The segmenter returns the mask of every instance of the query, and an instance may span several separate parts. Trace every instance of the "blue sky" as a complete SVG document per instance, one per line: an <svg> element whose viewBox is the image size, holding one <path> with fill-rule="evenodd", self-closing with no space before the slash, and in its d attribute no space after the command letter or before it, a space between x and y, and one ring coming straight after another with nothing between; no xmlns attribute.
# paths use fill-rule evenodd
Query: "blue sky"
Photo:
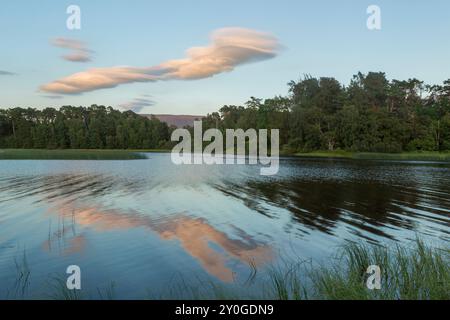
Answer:
<svg viewBox="0 0 450 320"><path fill-rule="evenodd" d="M439 83L450 77L450 2L445 0L423 1L398 0L394 1L363 0L319 1L284 0L272 1L251 0L205 1L159 1L119 0L61 1L45 0L39 1L5 0L0 3L0 29L1 39L0 62L0 108L16 106L43 108L48 106L101 104L124 108L146 103L141 113L203 114L218 110L223 104L242 104L252 96L268 98L275 95L287 93L287 82L297 79L304 74L316 76L332 76L346 84L356 72L385 71L389 78L405 79L415 77L430 83ZM207 47L211 45L211 34L225 28L236 30L253 30L258 38L260 32L264 34L261 41L274 38L279 44L272 55L261 55L259 50L256 62L233 65L231 69L202 78L184 78L177 75L155 81L122 83L118 86L73 93L44 91L41 87L75 74L93 69L126 66L141 68L160 66L166 62L186 58L186 50L193 47ZM74 52L54 44L57 38L82 42L91 61L83 62L68 61L60 57ZM373 3L381 8L382 30L371 31L366 28L366 9ZM81 9L81 30L70 31L66 27L66 7L76 3ZM15 75L1 74L3 70Z"/></svg>

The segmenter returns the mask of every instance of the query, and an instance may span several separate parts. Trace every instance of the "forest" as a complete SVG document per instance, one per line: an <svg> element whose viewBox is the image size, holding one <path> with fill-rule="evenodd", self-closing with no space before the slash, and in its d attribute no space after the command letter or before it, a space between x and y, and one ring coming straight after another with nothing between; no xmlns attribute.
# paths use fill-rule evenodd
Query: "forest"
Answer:
<svg viewBox="0 0 450 320"><path fill-rule="evenodd" d="M169 127L155 118L149 119L141 116L130 111L122 112L109 107L93 105L89 107L82 107L64 106L58 109L48 108L41 110L30 108L13 108L5 110L0 110L0 147L4 148L45 149L145 149L168 148L170 139Z"/></svg>
<svg viewBox="0 0 450 320"><path fill-rule="evenodd" d="M348 85L343 85L334 78L327 77L317 78L309 76L288 83L289 94L263 99L252 97L243 106L225 105L218 111L207 115L203 120L203 128L236 129L279 129L282 152L291 153L324 150L330 151L339 150L363 152L450 151L450 79L439 85L429 85L417 79L401 80L388 80L384 72L368 72L355 74ZM97 149L169 149L173 144L170 139L172 129L155 118L149 119L129 111L121 112L110 107L93 105L89 107L64 106L58 109L48 108L41 110L30 108L18 108L0 109L0 148Z"/></svg>

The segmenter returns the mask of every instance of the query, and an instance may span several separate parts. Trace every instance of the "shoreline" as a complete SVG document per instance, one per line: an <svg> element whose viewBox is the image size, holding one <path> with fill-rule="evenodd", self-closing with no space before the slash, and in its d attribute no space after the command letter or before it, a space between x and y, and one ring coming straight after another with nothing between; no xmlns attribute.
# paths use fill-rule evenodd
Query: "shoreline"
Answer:
<svg viewBox="0 0 450 320"><path fill-rule="evenodd" d="M142 153L171 153L170 149L0 149L0 160L132 160L147 159ZM300 152L296 153L281 152L280 157L306 158L311 159L315 158L328 159L374 160L412 161L429 161L450 162L450 152L436 152L432 151L416 152L386 153L354 152L340 151L315 151L304 153Z"/></svg>
<svg viewBox="0 0 450 320"><path fill-rule="evenodd" d="M282 155L303 158L327 158L361 160L382 160L405 161L431 161L450 162L450 152L440 152L434 151L414 152L388 153L355 152L339 151L330 152L329 151L313 151L315 152L303 153L284 154Z"/></svg>

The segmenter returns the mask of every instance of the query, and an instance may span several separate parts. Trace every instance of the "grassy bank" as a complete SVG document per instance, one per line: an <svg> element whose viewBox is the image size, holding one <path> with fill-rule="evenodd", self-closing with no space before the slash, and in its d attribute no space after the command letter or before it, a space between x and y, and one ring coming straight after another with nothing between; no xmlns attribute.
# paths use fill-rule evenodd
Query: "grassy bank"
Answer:
<svg viewBox="0 0 450 320"><path fill-rule="evenodd" d="M285 262L280 266L273 266L267 274L262 274L263 288L258 294L246 293L245 284L235 284L234 289L225 288L211 283L194 286L183 284L169 288L169 294L161 295L163 299L249 299L292 300L433 300L450 299L450 249L437 249L426 246L423 242L418 241L411 247L396 246L390 249L378 246L351 244L344 246L337 255L331 258L331 263L324 265L316 264L309 260L296 263ZM379 265L381 272L381 289L369 290L367 284L369 275L366 271L370 265ZM252 282L258 281L258 272L256 268L250 277Z"/></svg>
<svg viewBox="0 0 450 320"><path fill-rule="evenodd" d="M312 284L312 288L309 298L334 300L338 299L353 300L381 299L386 300L423 300L450 299L450 250L446 249L432 249L419 241L411 248L407 248L399 246L389 249L383 247L351 244L344 247L340 254L334 261L331 267L314 269L309 271L309 278ZM366 271L369 265L378 265L381 270L381 290L369 290L366 284L368 276Z"/></svg>
<svg viewBox="0 0 450 320"><path fill-rule="evenodd" d="M144 159L147 157L142 153L170 153L172 150L162 149L146 149L112 150L90 149L59 149L55 150L37 149L0 149L0 160L123 160ZM316 151L305 153L281 153L282 156L293 156L307 158L336 158L347 159L370 160L391 160L414 161L446 161L450 162L450 152L416 152L394 153L364 153L341 151Z"/></svg>
<svg viewBox="0 0 450 320"><path fill-rule="evenodd" d="M336 151L315 151L317 152L301 153L296 153L293 155L298 157L317 158L341 158L348 159L371 160L392 160L415 161L450 161L450 152L414 152L392 153L368 153L358 152Z"/></svg>
<svg viewBox="0 0 450 320"><path fill-rule="evenodd" d="M140 299L174 299L205 300L214 299L237 300L241 299L300 300L316 299L323 300L422 300L450 299L450 250L427 247L422 241L417 241L413 246L408 248L397 246L389 249L378 246L351 244L343 247L327 266L317 265L311 262L285 263L281 266L270 268L268 272L261 272L253 266L249 279L241 283L236 282L229 286L220 285L215 282L200 282L194 284L184 279L178 279L167 285L165 292L155 292L150 289ZM66 275L52 276L42 285L43 294L36 296L29 293L28 288L32 275L24 254L20 262L14 260L17 272L15 284L6 290L6 299L44 299L67 300L92 299L116 299L119 288L113 280L108 284L91 292L81 291L69 291L66 287ZM367 283L368 275L366 271L369 265L379 265L381 272L381 290L368 290ZM255 291L251 286L256 283L261 284L261 289Z"/></svg>
<svg viewBox="0 0 450 320"><path fill-rule="evenodd" d="M138 153L140 152L125 150L74 150L70 149L60 150L27 149L0 149L0 160L125 160L146 159L145 155Z"/></svg>

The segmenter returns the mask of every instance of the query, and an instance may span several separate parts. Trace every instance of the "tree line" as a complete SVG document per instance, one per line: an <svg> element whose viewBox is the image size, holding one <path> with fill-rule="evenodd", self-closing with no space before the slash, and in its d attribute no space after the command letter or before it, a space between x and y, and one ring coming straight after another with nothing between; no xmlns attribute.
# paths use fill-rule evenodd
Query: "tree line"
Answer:
<svg viewBox="0 0 450 320"><path fill-rule="evenodd" d="M5 110L0 110L0 148L16 148L81 149L146 149L165 148L169 147L170 133L168 125L154 118L149 119L136 114L131 111L121 112L110 107L94 105L90 107L82 107L64 106L58 109L48 108L41 110L30 108L13 108Z"/></svg>
<svg viewBox="0 0 450 320"><path fill-rule="evenodd" d="M401 80L388 80L384 72L370 72L366 74L359 73L353 77L347 86L330 77L317 78L309 76L290 82L288 95L266 99L252 98L242 106L225 105L219 111L207 115L203 120L203 128L234 129L280 129L280 145L285 153L305 152L320 150L341 150L365 152L440 151L450 150L450 79L439 85L428 85L417 79ZM110 107L94 105L90 107L64 106L58 109L48 108L42 110L18 108L0 109L0 148L144 149L171 148L174 144L169 140L173 128L155 118L148 119L129 111L121 112Z"/></svg>
<svg viewBox="0 0 450 320"><path fill-rule="evenodd" d="M205 128L233 128L280 129L280 144L286 153L305 152L323 150L341 150L363 152L441 151L450 150L450 79L439 85L427 85L416 79L388 81L383 72L371 72L367 74L359 73L352 78L349 86L344 86L335 79L327 77L317 78L306 76L298 81L289 82L289 95L262 100L253 97L243 106L228 105L221 108L219 112L209 114L203 121Z"/></svg>

